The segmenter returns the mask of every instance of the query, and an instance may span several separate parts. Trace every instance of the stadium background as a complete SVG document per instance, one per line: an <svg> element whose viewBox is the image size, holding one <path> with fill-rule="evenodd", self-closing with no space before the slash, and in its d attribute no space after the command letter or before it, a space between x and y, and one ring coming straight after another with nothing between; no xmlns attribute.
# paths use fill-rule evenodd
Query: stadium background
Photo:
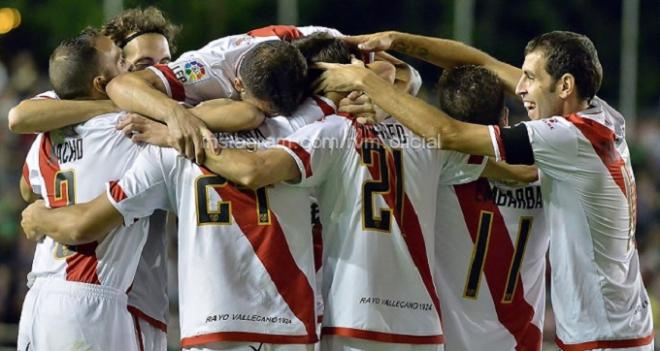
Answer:
<svg viewBox="0 0 660 351"><path fill-rule="evenodd" d="M124 8L153 5L162 9L173 22L184 27L177 41L179 53L200 47L212 39L276 23L335 27L346 34L359 34L391 29L466 41L504 61L517 65L521 65L525 43L537 34L556 29L570 30L586 34L595 42L604 70L604 80L599 95L622 111L628 122L628 139L639 193L637 235L644 280L654 304L655 326L660 325L660 44L660 2L656 0L618 0L560 2L551 0L409 0L401 1L365 0L202 0L182 1L172 0L150 1L124 0L17 0L0 2L0 351L15 349L15 340L22 302L26 291L25 278L31 266L34 246L25 240L19 227L20 213L24 205L18 193L20 170L33 136L15 136L7 130L7 111L21 100L50 89L47 76L47 58L58 42L75 34L86 25L98 25ZM169 333L170 347L176 350L178 343L176 300L176 243L171 239L169 265L170 269L171 316ZM435 103L435 84L440 71L430 65L410 59L422 74L425 84L420 96ZM544 338L551 346L554 335L552 314L548 309ZM515 121L526 117L521 104L509 103ZM660 351L660 338L656 337L656 349Z"/></svg>

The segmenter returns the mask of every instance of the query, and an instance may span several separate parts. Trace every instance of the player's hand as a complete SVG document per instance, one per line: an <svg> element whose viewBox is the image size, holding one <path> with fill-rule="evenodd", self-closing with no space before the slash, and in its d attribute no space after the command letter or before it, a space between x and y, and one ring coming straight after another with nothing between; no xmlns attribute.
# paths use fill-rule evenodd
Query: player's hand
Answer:
<svg viewBox="0 0 660 351"><path fill-rule="evenodd" d="M166 125L150 119L138 114L132 113L128 113L126 117L120 120L116 127L116 128L133 141L137 143L141 142L164 147L174 147L174 141L170 135Z"/></svg>
<svg viewBox="0 0 660 351"><path fill-rule="evenodd" d="M205 143L210 143L217 146L217 141L212 133L203 122L192 114L187 111L180 115L175 115L167 121L169 133L173 140L175 148L183 155L187 158L193 160L199 164L203 164L205 155L204 148ZM217 147L213 146L210 149L214 149Z"/></svg>
<svg viewBox="0 0 660 351"><path fill-rule="evenodd" d="M374 124L376 121L376 112L370 98L367 95L360 91L352 91L347 97L340 100L338 110L340 112L348 113L356 117L358 123L365 124Z"/></svg>
<svg viewBox="0 0 660 351"><path fill-rule="evenodd" d="M44 235L38 232L38 222L41 216L40 215L41 211L47 210L44 200L37 200L25 208L22 213L21 225L23 229L25 235L28 240L39 241Z"/></svg>
<svg viewBox="0 0 660 351"><path fill-rule="evenodd" d="M387 32L382 32L370 34L354 36L349 36L342 38L347 44L355 46L362 51L373 52L389 50L391 48L394 41L394 31L385 31Z"/></svg>
<svg viewBox="0 0 660 351"><path fill-rule="evenodd" d="M316 63L313 67L324 70L320 77L314 82L314 91L317 93L324 91L345 92L350 92L356 90L362 90L364 79L368 76L374 74L362 64L346 64L324 63Z"/></svg>

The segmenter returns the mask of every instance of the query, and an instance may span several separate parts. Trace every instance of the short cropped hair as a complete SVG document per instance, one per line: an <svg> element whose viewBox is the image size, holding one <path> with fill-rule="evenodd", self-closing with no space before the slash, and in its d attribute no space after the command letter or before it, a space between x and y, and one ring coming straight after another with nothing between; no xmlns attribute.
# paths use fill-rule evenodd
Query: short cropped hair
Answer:
<svg viewBox="0 0 660 351"><path fill-rule="evenodd" d="M585 35L567 31L553 31L541 35L529 41L525 49L525 55L540 50L544 55L546 59L546 71L552 76L555 81L564 74L568 73L574 76L577 88L578 96L582 99L591 100L599 90L602 80L602 67L598 57L597 51L592 41Z"/></svg>
<svg viewBox="0 0 660 351"><path fill-rule="evenodd" d="M282 115L291 115L299 104L304 93L307 73L307 66L305 58L291 43L277 40L260 42L245 54L239 66L239 74L245 88L256 98L269 102L274 111Z"/></svg>
<svg viewBox="0 0 660 351"><path fill-rule="evenodd" d="M49 64L49 77L54 90L61 99L72 99L88 97L93 80L97 76L102 74L102 68L99 62L99 54L96 48L96 41L101 35L96 29L90 28L86 28L77 36L71 39L65 40L55 49L50 57Z"/></svg>
<svg viewBox="0 0 660 351"><path fill-rule="evenodd" d="M504 107L504 88L499 78L494 73L481 66L464 65L444 70L438 83L440 105L441 109L454 118L465 122L486 125L498 124Z"/></svg>
<svg viewBox="0 0 660 351"><path fill-rule="evenodd" d="M137 36L149 33L157 33L163 35L167 40L172 53L176 52L175 39L176 35L180 32L180 27L175 25L169 21L159 9L155 7L148 7L144 9L138 8L129 9L122 12L113 18L102 27L102 33L110 38L115 42L117 46L123 49L128 42Z"/></svg>
<svg viewBox="0 0 660 351"><path fill-rule="evenodd" d="M327 33L319 32L292 41L292 43L302 54L305 58L308 66L308 83L307 85L310 89L311 84L321 75L322 71L312 67L315 63L322 62L346 64L351 63L351 50L342 40L334 37Z"/></svg>

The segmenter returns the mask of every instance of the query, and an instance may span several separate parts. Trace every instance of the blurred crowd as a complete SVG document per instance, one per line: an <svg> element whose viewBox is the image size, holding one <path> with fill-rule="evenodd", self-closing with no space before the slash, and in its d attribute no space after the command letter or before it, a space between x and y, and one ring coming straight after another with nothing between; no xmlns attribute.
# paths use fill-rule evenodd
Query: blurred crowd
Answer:
<svg viewBox="0 0 660 351"><path fill-rule="evenodd" d="M26 277L31 267L35 245L25 239L20 229L20 214L25 205L19 194L18 185L25 156L34 138L32 135L14 135L7 129L7 116L9 109L22 100L49 89L47 77L39 68L29 51L15 54L11 61L5 62L0 61L0 333L0 347L14 345L21 308L26 291ZM660 100L656 106L648 106L639 113L634 124L628 127L628 141L637 184L638 204L638 215L636 235L644 281L652 299L655 325L660 325ZM168 337L173 348L178 344L178 336L176 304L176 240L170 240L170 287L172 312ZM554 339L554 320L548 308L545 331L548 344ZM421 94L428 96L435 95L427 91ZM436 84L425 84L428 90Z"/></svg>

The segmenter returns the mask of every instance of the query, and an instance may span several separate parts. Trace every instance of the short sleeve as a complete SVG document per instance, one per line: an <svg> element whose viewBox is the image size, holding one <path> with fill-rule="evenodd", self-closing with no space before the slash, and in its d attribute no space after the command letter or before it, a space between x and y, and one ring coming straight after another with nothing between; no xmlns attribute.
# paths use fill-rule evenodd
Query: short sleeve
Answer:
<svg viewBox="0 0 660 351"><path fill-rule="evenodd" d="M440 184L445 185L451 185L462 184L474 181L478 179L483 171L487 163L487 157L469 155L453 151L441 150L437 150L442 153L441 159Z"/></svg>
<svg viewBox="0 0 660 351"><path fill-rule="evenodd" d="M289 136L279 141L272 147L280 148L287 152L295 161L299 169L301 176L301 181L297 185L305 187L311 187L319 185L328 175L339 155L344 149L352 146L347 141L347 136L351 123L349 119L338 116L331 116L324 120L310 124L301 128Z"/></svg>
<svg viewBox="0 0 660 351"><path fill-rule="evenodd" d="M149 216L157 209L174 211L175 207L168 195L167 178L175 164L175 155L172 150L149 145L141 151L134 164L120 180L107 183L107 196L111 203L123 216L125 225L130 225L137 219Z"/></svg>
<svg viewBox="0 0 660 351"><path fill-rule="evenodd" d="M202 101L218 98L230 98L233 93L233 87L230 80L218 75L212 73L212 68L203 60L192 55L189 55L168 64L159 64L148 68L161 79L164 85L168 96L177 101L184 102L190 105L195 105Z"/></svg>

